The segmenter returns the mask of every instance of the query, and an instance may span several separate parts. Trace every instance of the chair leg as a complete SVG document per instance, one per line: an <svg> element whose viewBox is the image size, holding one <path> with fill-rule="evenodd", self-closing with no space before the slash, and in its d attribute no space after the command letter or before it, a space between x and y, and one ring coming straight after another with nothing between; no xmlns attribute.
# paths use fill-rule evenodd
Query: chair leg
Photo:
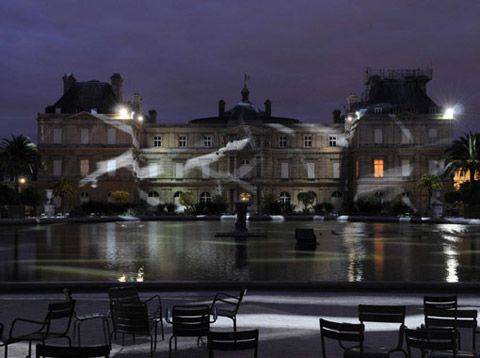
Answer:
<svg viewBox="0 0 480 358"><path fill-rule="evenodd" d="M5 348L4 353L4 358L8 358L8 345L6 342L4 348Z"/></svg>
<svg viewBox="0 0 480 358"><path fill-rule="evenodd" d="M154 350L156 350L157 346L157 342L158 326L158 322L156 322L154 328Z"/></svg>
<svg viewBox="0 0 480 358"><path fill-rule="evenodd" d="M236 317L235 316L231 319L233 319L234 331L235 333L237 330L236 321Z"/></svg>
<svg viewBox="0 0 480 358"><path fill-rule="evenodd" d="M150 336L150 358L153 358L154 347L153 338L154 337Z"/></svg>
<svg viewBox="0 0 480 358"><path fill-rule="evenodd" d="M171 358L171 353L172 349L171 345L172 343L172 339L176 336L171 336L169 340L169 358Z"/></svg>
<svg viewBox="0 0 480 358"><path fill-rule="evenodd" d="M164 330L163 317L160 321L161 327L162 340L166 339L164 337Z"/></svg>

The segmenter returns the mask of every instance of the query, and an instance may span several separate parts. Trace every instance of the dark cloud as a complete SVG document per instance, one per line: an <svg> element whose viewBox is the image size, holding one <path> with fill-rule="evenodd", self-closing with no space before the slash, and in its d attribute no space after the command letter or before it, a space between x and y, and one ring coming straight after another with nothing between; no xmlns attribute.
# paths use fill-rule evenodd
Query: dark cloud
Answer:
<svg viewBox="0 0 480 358"><path fill-rule="evenodd" d="M2 1L0 8L0 129L2 136L21 132L36 137L35 115L58 99L62 90L61 76L72 71L79 80L107 80L113 72L120 72L125 78L125 93L139 92L144 96L145 109L156 108L160 119L166 122L185 121L192 118L216 114L217 99L224 98L229 106L238 101L244 71L251 75L251 97L260 107L267 97L273 101L273 113L315 122L329 122L332 109L343 106L345 97L351 93L362 91L363 72L366 67L403 68L433 66L434 78L429 87L431 96L440 104L464 103L465 115L457 125L457 132L480 129L480 86L478 82L478 65L480 61L480 2L467 0L395 1L376 0L294 1L219 1L126 1L122 0L100 1Z"/></svg>

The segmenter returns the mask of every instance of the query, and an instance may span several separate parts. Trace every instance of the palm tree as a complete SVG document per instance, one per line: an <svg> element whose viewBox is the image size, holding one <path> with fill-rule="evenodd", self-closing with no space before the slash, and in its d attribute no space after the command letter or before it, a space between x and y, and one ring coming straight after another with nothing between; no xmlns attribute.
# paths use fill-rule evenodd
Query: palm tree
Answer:
<svg viewBox="0 0 480 358"><path fill-rule="evenodd" d="M469 182L475 182L475 173L480 173L480 133L466 133L461 137L453 142L451 146L446 151L446 162L445 175L452 176L458 171L462 175L469 174Z"/></svg>
<svg viewBox="0 0 480 358"><path fill-rule="evenodd" d="M0 145L0 169L7 175L14 179L16 193L19 193L19 178L24 175L31 176L41 165L41 160L40 155L36 146L30 139L23 135L16 136L12 135L10 139L4 138Z"/></svg>
<svg viewBox="0 0 480 358"><path fill-rule="evenodd" d="M73 197L75 193L75 188L71 181L66 178L63 177L59 179L59 180L54 186L54 191L55 195L59 195L61 198L61 211L64 212L66 202L73 198Z"/></svg>
<svg viewBox="0 0 480 358"><path fill-rule="evenodd" d="M442 187L442 182L440 177L435 175L428 174L424 174L420 179L420 181L418 185L418 187L422 189L426 189L428 193L428 209L430 209L431 205L431 200L433 193L434 190L440 190Z"/></svg>

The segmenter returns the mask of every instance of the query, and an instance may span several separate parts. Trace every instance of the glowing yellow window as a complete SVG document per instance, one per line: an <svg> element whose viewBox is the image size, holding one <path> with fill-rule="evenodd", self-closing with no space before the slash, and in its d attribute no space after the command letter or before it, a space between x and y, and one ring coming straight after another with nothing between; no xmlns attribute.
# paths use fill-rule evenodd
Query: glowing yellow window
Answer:
<svg viewBox="0 0 480 358"><path fill-rule="evenodd" d="M384 176L384 160L379 159L375 159L374 162L374 177L377 178L383 178Z"/></svg>

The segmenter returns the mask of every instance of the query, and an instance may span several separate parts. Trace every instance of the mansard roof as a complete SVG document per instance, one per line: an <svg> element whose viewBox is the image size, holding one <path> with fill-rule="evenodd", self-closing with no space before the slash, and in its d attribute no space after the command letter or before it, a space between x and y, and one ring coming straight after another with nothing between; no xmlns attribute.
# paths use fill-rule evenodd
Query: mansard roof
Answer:
<svg viewBox="0 0 480 358"><path fill-rule="evenodd" d="M432 113L439 106L427 95L426 86L431 79L431 70L423 70L419 69L409 70L373 70L367 69L366 76L366 87L363 100L359 107L366 109L369 112L373 112L375 107L380 107L387 110L408 111L413 111L417 113Z"/></svg>
<svg viewBox="0 0 480 358"><path fill-rule="evenodd" d="M61 109L61 113L76 113L84 111L91 111L92 109L96 109L97 113L113 113L116 106L119 102L114 93L110 84L105 82L101 82L96 80L84 82L76 82L52 107Z"/></svg>

